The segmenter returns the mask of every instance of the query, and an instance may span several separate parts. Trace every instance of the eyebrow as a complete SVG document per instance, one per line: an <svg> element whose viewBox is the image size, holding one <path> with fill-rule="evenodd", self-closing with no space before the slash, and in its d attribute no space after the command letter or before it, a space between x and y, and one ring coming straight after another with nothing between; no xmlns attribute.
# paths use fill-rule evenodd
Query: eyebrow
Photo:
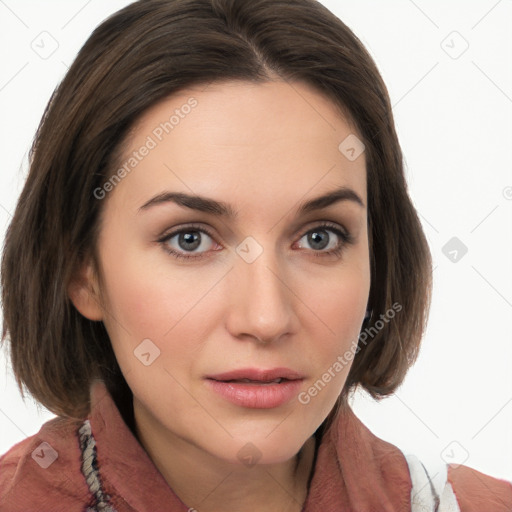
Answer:
<svg viewBox="0 0 512 512"><path fill-rule="evenodd" d="M171 202L183 207L217 216L231 219L235 219L238 214L230 204L202 196L182 193L165 191L155 196L142 205L138 210L138 213L145 211L155 206ZM350 201L355 203L365 209L364 203L358 194L352 189L345 187L341 187L300 204L297 210L297 215L302 215L314 211L326 208L341 201Z"/></svg>

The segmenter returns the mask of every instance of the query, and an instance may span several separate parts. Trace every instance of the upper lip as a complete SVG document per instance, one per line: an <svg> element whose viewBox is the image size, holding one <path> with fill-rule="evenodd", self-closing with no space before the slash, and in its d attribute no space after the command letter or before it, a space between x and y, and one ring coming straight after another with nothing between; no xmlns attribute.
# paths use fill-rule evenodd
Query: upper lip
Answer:
<svg viewBox="0 0 512 512"><path fill-rule="evenodd" d="M290 380L300 380L305 377L301 374L288 368L279 368L267 369L251 368L237 369L223 373L212 375L208 375L207 378L219 381L223 381L247 379L255 381L269 382L280 378Z"/></svg>

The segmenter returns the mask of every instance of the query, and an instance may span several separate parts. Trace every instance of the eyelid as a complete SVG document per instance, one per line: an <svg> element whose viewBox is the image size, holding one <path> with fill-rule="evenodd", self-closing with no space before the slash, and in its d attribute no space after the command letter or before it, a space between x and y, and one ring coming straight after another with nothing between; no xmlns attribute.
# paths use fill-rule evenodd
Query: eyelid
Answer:
<svg viewBox="0 0 512 512"><path fill-rule="evenodd" d="M322 228L323 229L332 229L336 231L342 232L344 236L349 237L351 236L350 231L341 224L336 222L320 219L321 220L312 221L308 223L308 227L304 228L304 227L299 230L297 236L303 237L306 234L313 230Z"/></svg>

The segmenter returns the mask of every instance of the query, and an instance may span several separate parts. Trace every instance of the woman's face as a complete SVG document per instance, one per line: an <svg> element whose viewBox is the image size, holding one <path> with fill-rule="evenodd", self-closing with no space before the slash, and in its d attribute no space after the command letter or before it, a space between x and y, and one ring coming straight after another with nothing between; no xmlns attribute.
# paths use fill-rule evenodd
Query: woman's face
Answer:
<svg viewBox="0 0 512 512"><path fill-rule="evenodd" d="M98 245L99 262L105 282L102 291L105 308L95 314L107 328L117 359L133 394L136 420L166 437L170 443L183 444L228 462L242 463L249 458L262 463L279 463L294 456L330 412L346 380L365 312L370 286L369 252L367 226L365 155L354 132L327 99L304 84L227 82L187 90L154 106L140 119L119 163L116 179L95 194L105 207ZM313 200L337 192L338 200Z"/></svg>

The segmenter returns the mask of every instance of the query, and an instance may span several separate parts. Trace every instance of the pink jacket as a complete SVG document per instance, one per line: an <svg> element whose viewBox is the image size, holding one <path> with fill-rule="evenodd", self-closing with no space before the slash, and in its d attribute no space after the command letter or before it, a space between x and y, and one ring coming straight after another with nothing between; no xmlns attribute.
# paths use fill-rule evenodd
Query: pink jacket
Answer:
<svg viewBox="0 0 512 512"><path fill-rule="evenodd" d="M91 411L85 422L56 418L45 423L38 433L18 443L0 458L0 512L7 512L136 512L189 512L189 508L177 497L126 424L102 381L95 381L91 387ZM345 411L324 435L318 449L314 471L303 512L406 512L425 509L420 507L411 509L411 475L407 461L400 449L373 435L350 409ZM457 498L453 508L441 506L439 510L459 510L463 512L512 512L512 484L504 480L496 479L464 466L448 466L448 491Z"/></svg>

